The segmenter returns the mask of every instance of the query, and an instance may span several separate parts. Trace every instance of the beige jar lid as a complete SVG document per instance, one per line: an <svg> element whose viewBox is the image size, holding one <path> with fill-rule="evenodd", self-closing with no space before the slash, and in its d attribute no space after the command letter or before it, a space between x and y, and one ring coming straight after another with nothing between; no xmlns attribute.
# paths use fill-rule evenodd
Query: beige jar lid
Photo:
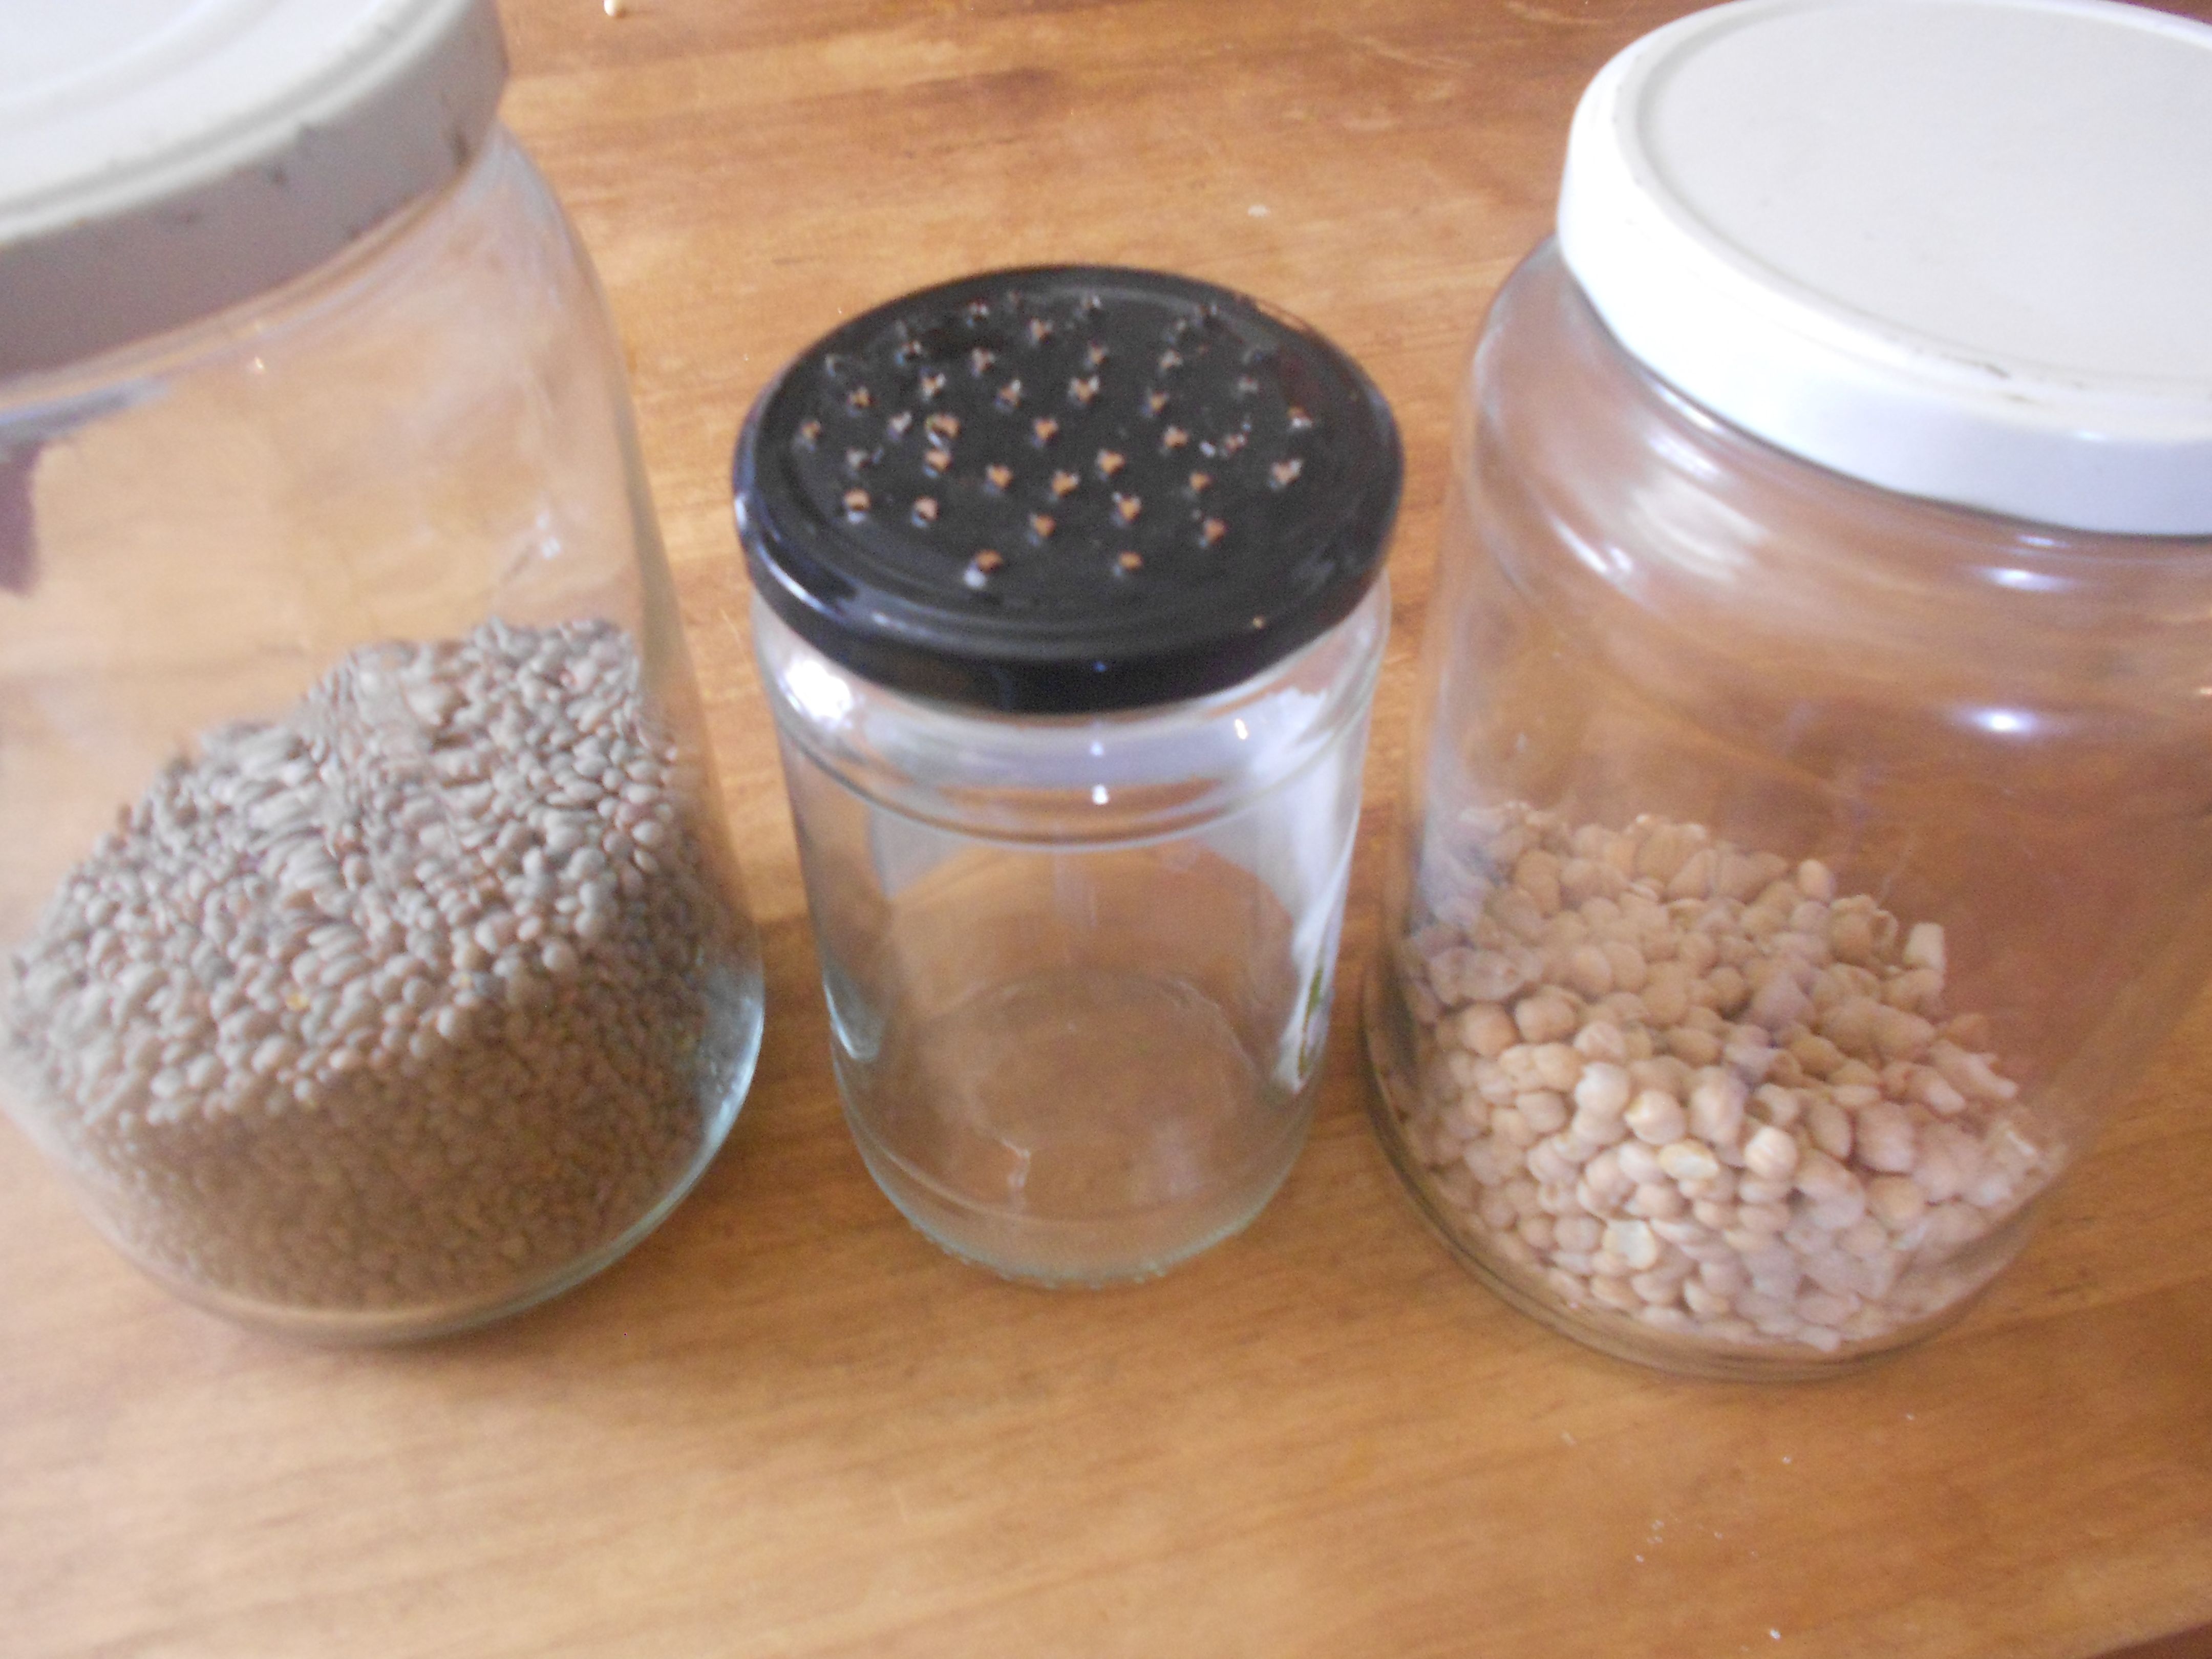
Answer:
<svg viewBox="0 0 2212 1659"><path fill-rule="evenodd" d="M1886 489L2056 526L2122 534L2212 535L2212 27L2104 0L1737 0L1662 27L1617 56L1586 91L1573 124L1557 225L1565 263L1617 339L1656 374L1710 411L1788 452Z"/></svg>
<svg viewBox="0 0 2212 1659"><path fill-rule="evenodd" d="M0 378L58 367L208 316L309 270L464 170L489 133L507 70L497 18L490 0L0 0Z"/></svg>

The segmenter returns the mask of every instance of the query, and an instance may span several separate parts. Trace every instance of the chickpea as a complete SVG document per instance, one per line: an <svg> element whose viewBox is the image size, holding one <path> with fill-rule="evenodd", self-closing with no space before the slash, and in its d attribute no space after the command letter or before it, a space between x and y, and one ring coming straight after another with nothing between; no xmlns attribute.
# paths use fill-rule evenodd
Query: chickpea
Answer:
<svg viewBox="0 0 2212 1659"><path fill-rule="evenodd" d="M1826 1355L1923 1318L1973 1287L1970 1268L1947 1277L1950 1257L2028 1201L2060 1162L1989 1048L1989 1022L1943 1006L1949 945L1940 922L1905 923L1815 859L1794 863L1736 846L1701 826L1647 815L1620 831L1508 805L1468 818L1465 867L1510 873L1495 882L1463 877L1399 950L1407 1005L1435 1045L1403 1130L1443 1202L1480 1245L1571 1310L1708 1345L1800 1347Z"/></svg>

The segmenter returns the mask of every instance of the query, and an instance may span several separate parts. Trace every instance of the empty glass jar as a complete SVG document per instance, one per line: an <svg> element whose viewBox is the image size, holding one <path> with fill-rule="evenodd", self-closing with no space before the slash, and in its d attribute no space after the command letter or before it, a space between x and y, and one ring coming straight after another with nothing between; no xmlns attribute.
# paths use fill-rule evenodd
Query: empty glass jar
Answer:
<svg viewBox="0 0 2212 1659"><path fill-rule="evenodd" d="M243 1320L321 1337L381 1340L454 1328L530 1304L613 1260L666 1214L721 1143L748 1086L762 1021L758 957L724 831L611 331L588 265L544 182L493 118L505 68L490 6L414 0L174 7L167 31L95 15L47 36L32 69L107 98L52 103L55 143L2 146L10 255L0 265L0 834L9 851L0 887L0 1073L10 1115L72 1180L88 1214L131 1258L185 1297ZM238 148L216 177L193 170L207 131ZM147 100L166 111L164 142L145 143Z"/></svg>
<svg viewBox="0 0 2212 1659"><path fill-rule="evenodd" d="M1609 1352L1711 1374L1810 1375L1911 1340L1952 1320L2021 1247L2040 1200L2087 1145L2101 1112L2212 970L2212 356L2197 296L2212 267L2212 225L2161 156L2212 153L2212 30L2127 8L2091 5L1758 3L1705 11L1633 46L1595 82L1576 118L1559 227L1498 296L1468 380L1425 662L1413 791L1368 1017L1382 1139L1429 1218L1479 1275L1518 1306Z"/></svg>
<svg viewBox="0 0 2212 1659"><path fill-rule="evenodd" d="M778 723L848 1123L878 1183L916 1226L950 1251L1013 1277L1091 1285L1154 1274L1246 1224L1279 1188L1304 1140L1328 1023L1370 704L1389 620L1379 565L1401 474L1395 434L1378 393L1320 338L1218 289L1151 273L1080 268L990 274L906 298L850 324L802 356L762 398L738 449L738 514L756 587L755 651Z"/></svg>

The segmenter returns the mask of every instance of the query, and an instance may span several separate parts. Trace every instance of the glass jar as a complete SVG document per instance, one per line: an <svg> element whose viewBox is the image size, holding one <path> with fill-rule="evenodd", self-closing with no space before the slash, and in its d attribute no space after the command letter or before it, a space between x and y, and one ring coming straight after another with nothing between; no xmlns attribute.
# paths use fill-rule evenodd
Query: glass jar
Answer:
<svg viewBox="0 0 2212 1659"><path fill-rule="evenodd" d="M749 1085L763 1017L757 951L720 814L695 690L633 434L618 349L587 263L543 180L493 118L505 65L489 6L362 0L344 17L300 4L184 8L161 54L88 24L75 71L118 88L111 139L152 99L174 116L173 149L118 155L100 244L8 202L21 246L0 383L0 836L10 850L0 886L0 1075L9 1114L72 1182L88 1214L128 1256L185 1297L246 1322L327 1339L387 1340L453 1329L529 1305L611 1262L666 1215L721 1144ZM165 284L83 314L48 277L101 247L127 249ZM263 151L216 183L179 175L200 120ZM258 226L250 259L232 257L239 225ZM198 225L228 214L233 234L198 240Z"/></svg>
<svg viewBox="0 0 2212 1659"><path fill-rule="evenodd" d="M737 506L756 590L754 647L777 723L828 1003L833 1060L854 1139L879 1186L925 1235L961 1257L1024 1280L1085 1285L1153 1275L1246 1225L1283 1182L1305 1138L1328 1018L1370 701L1389 619L1379 566L1401 474L1395 434L1378 393L1325 342L1225 291L1152 273L1073 268L989 274L906 298L851 324L802 356L762 398L739 445Z"/></svg>
<svg viewBox="0 0 2212 1659"><path fill-rule="evenodd" d="M1941 1328L2019 1251L2051 1184L2086 1149L2102 1111L2212 972L2212 366L2198 309L2212 231L2159 155L2176 143L2212 154L2212 31L2119 6L1722 6L1646 38L1594 82L1576 119L1559 226L1498 295L1468 380L1424 660L1412 789L1366 1012L1381 1138L1428 1219L1480 1279L1520 1308L1607 1352L1707 1375L1814 1376ZM2057 240L2097 252L2088 264L2027 257ZM1775 156L1788 156L1796 193L1771 187ZM2002 306L1978 284L2008 271Z"/></svg>

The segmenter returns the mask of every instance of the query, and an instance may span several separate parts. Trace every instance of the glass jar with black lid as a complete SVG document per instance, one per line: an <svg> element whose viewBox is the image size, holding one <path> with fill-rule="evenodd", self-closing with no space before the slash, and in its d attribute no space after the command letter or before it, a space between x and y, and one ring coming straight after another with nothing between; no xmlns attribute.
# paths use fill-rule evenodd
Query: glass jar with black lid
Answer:
<svg viewBox="0 0 2212 1659"><path fill-rule="evenodd" d="M755 585L755 651L777 718L848 1123L878 1184L922 1231L959 1256L1031 1281L1089 1285L1152 1275L1245 1225L1279 1186L1304 1142L1328 1023L1370 700L1388 623L1381 564L1402 468L1388 407L1352 362L1309 330L1220 288L1140 270L1054 267L986 274L901 299L847 325L802 356L759 399L738 446L738 520Z"/></svg>

